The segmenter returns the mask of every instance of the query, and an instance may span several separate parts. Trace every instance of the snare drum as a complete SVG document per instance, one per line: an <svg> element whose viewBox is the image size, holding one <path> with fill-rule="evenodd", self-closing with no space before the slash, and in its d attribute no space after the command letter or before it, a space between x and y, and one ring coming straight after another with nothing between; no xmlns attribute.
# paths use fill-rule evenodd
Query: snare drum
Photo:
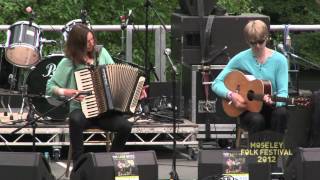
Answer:
<svg viewBox="0 0 320 180"><path fill-rule="evenodd" d="M28 21L19 21L9 27L7 34L6 48L5 53L7 61L16 66L21 67L29 67L37 64L41 57L40 52L40 45L41 31L39 26L34 23L30 25Z"/></svg>
<svg viewBox="0 0 320 180"><path fill-rule="evenodd" d="M28 94L43 96L41 97L32 97L29 99L31 103L35 106L36 113L40 115L45 113L55 106L51 103L49 104L46 98L42 97L45 95L46 89L46 85L48 80L52 75L56 69L56 68L58 64L64 56L62 55L52 55L39 62L36 66L29 74L26 80ZM51 120L59 120L63 121L66 119L68 112L68 108L65 106L63 106L58 108L50 113L48 113L46 117L50 119ZM54 105L58 105L62 102L58 102L60 103Z"/></svg>

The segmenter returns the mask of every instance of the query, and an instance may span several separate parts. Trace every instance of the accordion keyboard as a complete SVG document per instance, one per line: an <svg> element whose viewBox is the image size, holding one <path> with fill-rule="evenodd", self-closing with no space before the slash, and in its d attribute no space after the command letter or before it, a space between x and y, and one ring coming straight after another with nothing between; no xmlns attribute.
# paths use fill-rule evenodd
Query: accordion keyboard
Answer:
<svg viewBox="0 0 320 180"><path fill-rule="evenodd" d="M77 85L78 89L80 89L83 91L91 91L93 92L92 95L86 96L81 103L81 106L83 110L83 112L87 118L94 117L98 115L99 114L99 110L96 97L95 94L93 85L92 76L89 70L85 69L76 72Z"/></svg>

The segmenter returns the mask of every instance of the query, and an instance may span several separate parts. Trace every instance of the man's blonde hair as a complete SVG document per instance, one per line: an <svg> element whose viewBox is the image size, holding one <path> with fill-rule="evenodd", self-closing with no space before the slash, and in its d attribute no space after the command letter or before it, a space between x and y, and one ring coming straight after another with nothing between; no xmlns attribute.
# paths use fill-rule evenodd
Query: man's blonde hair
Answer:
<svg viewBox="0 0 320 180"><path fill-rule="evenodd" d="M244 28L244 36L247 42L251 41L255 41L263 39L267 39L269 35L269 31L267 26L263 21L259 20L252 20L247 23L247 24Z"/></svg>

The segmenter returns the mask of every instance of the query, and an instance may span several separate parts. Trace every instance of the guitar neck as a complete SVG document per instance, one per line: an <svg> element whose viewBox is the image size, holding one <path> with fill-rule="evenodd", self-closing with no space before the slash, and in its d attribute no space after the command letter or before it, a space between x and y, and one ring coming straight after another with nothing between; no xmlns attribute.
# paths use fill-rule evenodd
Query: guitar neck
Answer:
<svg viewBox="0 0 320 180"><path fill-rule="evenodd" d="M311 103L311 99L306 97L289 98L283 97L273 96L271 97L272 101L277 102L284 102L288 104L289 105L309 106ZM251 102L251 100L263 101L263 94L256 94L252 92L248 92L248 98Z"/></svg>
<svg viewBox="0 0 320 180"><path fill-rule="evenodd" d="M289 98L283 97L273 96L271 97L272 101L277 102L285 102L289 104L294 104L294 98ZM264 95L262 94L257 94L250 92L248 94L248 99L250 100L254 100L263 101L263 99Z"/></svg>
<svg viewBox="0 0 320 180"><path fill-rule="evenodd" d="M294 98L288 98L282 97L272 96L271 99L276 102L286 102L288 104L294 104Z"/></svg>

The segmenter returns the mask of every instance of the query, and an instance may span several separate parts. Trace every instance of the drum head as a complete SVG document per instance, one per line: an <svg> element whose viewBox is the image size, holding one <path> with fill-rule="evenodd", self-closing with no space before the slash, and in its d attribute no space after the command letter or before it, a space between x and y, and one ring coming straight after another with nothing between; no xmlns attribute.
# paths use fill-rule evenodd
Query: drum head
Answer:
<svg viewBox="0 0 320 180"><path fill-rule="evenodd" d="M42 62L38 63L34 70L31 71L27 78L26 82L28 86L28 94L44 96L46 91L46 86L47 80L51 77L57 66L63 57L63 55L54 55L56 56L52 56L45 58ZM41 115L45 113L56 106L49 104L46 98L38 97L32 97L28 99L30 100L30 102L34 105L37 115ZM67 104L62 106L47 114L46 117L50 119L50 120L63 121L66 119L68 112ZM60 104L59 102L57 105Z"/></svg>

